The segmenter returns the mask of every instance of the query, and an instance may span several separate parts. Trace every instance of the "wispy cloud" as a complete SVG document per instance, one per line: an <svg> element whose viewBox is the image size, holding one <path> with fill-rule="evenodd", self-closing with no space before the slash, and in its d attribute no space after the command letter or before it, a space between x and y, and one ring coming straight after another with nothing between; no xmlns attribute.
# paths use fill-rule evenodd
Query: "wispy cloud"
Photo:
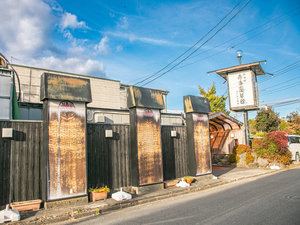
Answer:
<svg viewBox="0 0 300 225"><path fill-rule="evenodd" d="M105 32L106 35L110 35L111 36L120 38L125 39L131 42L141 42L154 45L167 46L171 46L178 47L187 46L187 45L170 41L169 40L150 38L151 37L146 37L138 36L133 33L117 32Z"/></svg>
<svg viewBox="0 0 300 225"><path fill-rule="evenodd" d="M109 40L110 39L106 36L104 36L97 45L94 46L94 49L98 52L96 53L103 54L108 54L109 50L108 44Z"/></svg>
<svg viewBox="0 0 300 225"><path fill-rule="evenodd" d="M73 14L66 12L62 15L62 16L61 20L60 25L63 30L67 28L73 28L71 29L78 28L87 28L87 26L85 22L83 21L78 21L77 16Z"/></svg>
<svg viewBox="0 0 300 225"><path fill-rule="evenodd" d="M123 29L127 29L129 25L128 18L125 16L124 16L120 18L118 23L117 26L119 28Z"/></svg>

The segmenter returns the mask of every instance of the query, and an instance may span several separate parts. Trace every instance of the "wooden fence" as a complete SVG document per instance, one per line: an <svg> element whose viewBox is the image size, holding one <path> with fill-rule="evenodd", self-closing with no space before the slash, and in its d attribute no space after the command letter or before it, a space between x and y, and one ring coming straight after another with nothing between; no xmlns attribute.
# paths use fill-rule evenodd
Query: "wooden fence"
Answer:
<svg viewBox="0 0 300 225"><path fill-rule="evenodd" d="M9 122L1 121L0 123L1 131L3 127L13 128L13 138L6 139L2 138L0 140L1 153L0 154L0 196L0 206L10 202L30 200L41 198L41 181L42 177L41 172L42 171L41 167L46 165L46 163L41 161L41 146L43 138L42 135L42 122L13 121Z"/></svg>
<svg viewBox="0 0 300 225"><path fill-rule="evenodd" d="M0 128L5 127L11 127L14 131L12 139L8 139L0 138L0 206L10 202L23 201L42 198L46 188L44 185L46 180L46 171L47 159L42 147L43 141L43 122L21 121L0 121ZM88 188L107 185L112 188L131 186L131 162L130 129L129 125L87 124L87 164ZM161 126L162 138L162 145L164 176L164 180L168 180L188 175L188 169L186 139L186 126ZM113 138L105 137L105 130L113 130ZM171 130L175 130L178 136L174 138L170 136Z"/></svg>
<svg viewBox="0 0 300 225"><path fill-rule="evenodd" d="M88 175L88 187L97 187L107 185L113 188L125 187L131 185L130 173L130 134L128 125L111 125L91 124L87 124L87 141ZM105 138L105 130L113 130L113 138Z"/></svg>
<svg viewBox="0 0 300 225"><path fill-rule="evenodd" d="M2 206L8 203L9 203L9 198L10 178L10 139L8 139L0 138L0 206ZM0 131L1 135L0 137L2 137L2 128L10 128L11 126L11 122L4 121L0 121Z"/></svg>
<svg viewBox="0 0 300 225"><path fill-rule="evenodd" d="M187 134L185 126L161 126L162 146L163 160L164 176L164 180L169 180L177 178L184 176L189 175L188 167L187 148ZM171 137L171 132L172 130L176 131L178 137Z"/></svg>

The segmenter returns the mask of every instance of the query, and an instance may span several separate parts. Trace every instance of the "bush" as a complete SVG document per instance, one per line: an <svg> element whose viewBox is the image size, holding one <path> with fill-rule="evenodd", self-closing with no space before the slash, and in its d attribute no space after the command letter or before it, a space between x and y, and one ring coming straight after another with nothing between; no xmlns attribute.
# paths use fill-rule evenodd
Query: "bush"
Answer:
<svg viewBox="0 0 300 225"><path fill-rule="evenodd" d="M230 154L228 160L230 163L236 163L237 162L237 158L236 154Z"/></svg>
<svg viewBox="0 0 300 225"><path fill-rule="evenodd" d="M265 133L263 132L259 132L254 135L252 136L255 137L265 137Z"/></svg>
<svg viewBox="0 0 300 225"><path fill-rule="evenodd" d="M251 153L252 152L250 146L248 145L237 145L236 150L235 149L236 154L238 154L239 155L244 153L247 152Z"/></svg>
<svg viewBox="0 0 300 225"><path fill-rule="evenodd" d="M267 133L264 138L260 139L254 139L252 143L252 147L253 151L257 154L258 157L266 158L267 159L271 162L276 162L280 163L285 164L285 165L290 164L291 158L291 154L288 149L288 138L286 134L286 133L278 131L272 131L274 132Z"/></svg>
<svg viewBox="0 0 300 225"><path fill-rule="evenodd" d="M267 143L272 144L274 143L276 147L277 153L284 154L287 150L288 152L288 137L286 133L279 131L274 131L267 134L266 135L266 139Z"/></svg>
<svg viewBox="0 0 300 225"><path fill-rule="evenodd" d="M245 162L247 165L254 162L255 158L251 153L248 152L246 153Z"/></svg>
<svg viewBox="0 0 300 225"><path fill-rule="evenodd" d="M252 147L253 151L257 154L258 157L263 157L267 155L267 149L266 151L267 146L263 139L253 139L252 142Z"/></svg>

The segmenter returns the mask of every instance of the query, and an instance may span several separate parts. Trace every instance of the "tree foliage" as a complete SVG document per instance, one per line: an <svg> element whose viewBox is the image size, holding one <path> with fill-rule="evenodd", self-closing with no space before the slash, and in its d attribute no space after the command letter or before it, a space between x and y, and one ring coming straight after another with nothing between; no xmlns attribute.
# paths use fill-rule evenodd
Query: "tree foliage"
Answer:
<svg viewBox="0 0 300 225"><path fill-rule="evenodd" d="M216 93L216 87L214 82L213 85L205 91L204 89L199 86L198 86L200 94L203 97L208 98L212 112L217 112L221 111L229 115L230 111L227 111L226 108L226 101L227 97L223 96L217 96Z"/></svg>
<svg viewBox="0 0 300 225"><path fill-rule="evenodd" d="M259 158L260 157L265 158L269 160L271 162L276 162L284 164L290 164L291 158L291 153L288 149L288 137L286 133L279 131L272 131L274 132L267 133L264 138L260 139L254 139L252 142L252 148Z"/></svg>
<svg viewBox="0 0 300 225"><path fill-rule="evenodd" d="M267 109L263 109L260 111L258 113L255 119L256 121L256 129L257 131L268 132L277 131L279 128L280 122L281 122L278 116L272 109L273 108L269 108Z"/></svg>
<svg viewBox="0 0 300 225"><path fill-rule="evenodd" d="M249 119L248 121L250 134L256 134L257 133L256 126L256 121L253 119Z"/></svg>
<svg viewBox="0 0 300 225"><path fill-rule="evenodd" d="M289 134L296 135L300 135L300 116L298 112L293 112L288 116L287 127L285 127L284 131Z"/></svg>

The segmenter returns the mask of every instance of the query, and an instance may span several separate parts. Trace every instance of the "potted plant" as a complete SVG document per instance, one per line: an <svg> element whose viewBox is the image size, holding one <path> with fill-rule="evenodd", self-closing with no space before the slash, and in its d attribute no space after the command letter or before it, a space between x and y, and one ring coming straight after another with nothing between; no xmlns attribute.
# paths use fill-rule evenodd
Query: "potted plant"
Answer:
<svg viewBox="0 0 300 225"><path fill-rule="evenodd" d="M30 200L28 201L16 202L10 203L10 207L15 210L21 211L34 210L39 210L42 202L42 200L38 199L34 200Z"/></svg>
<svg viewBox="0 0 300 225"><path fill-rule="evenodd" d="M94 202L98 200L103 200L107 199L107 193L111 191L110 190L107 186L103 187L99 187L93 188L89 188L90 198L91 201Z"/></svg>
<svg viewBox="0 0 300 225"><path fill-rule="evenodd" d="M164 183L164 187L166 188L169 187L176 186L176 185L178 182L178 180L173 180L169 181L165 181Z"/></svg>
<svg viewBox="0 0 300 225"><path fill-rule="evenodd" d="M192 177L187 176L182 179L187 183L191 184L194 180L194 178Z"/></svg>

